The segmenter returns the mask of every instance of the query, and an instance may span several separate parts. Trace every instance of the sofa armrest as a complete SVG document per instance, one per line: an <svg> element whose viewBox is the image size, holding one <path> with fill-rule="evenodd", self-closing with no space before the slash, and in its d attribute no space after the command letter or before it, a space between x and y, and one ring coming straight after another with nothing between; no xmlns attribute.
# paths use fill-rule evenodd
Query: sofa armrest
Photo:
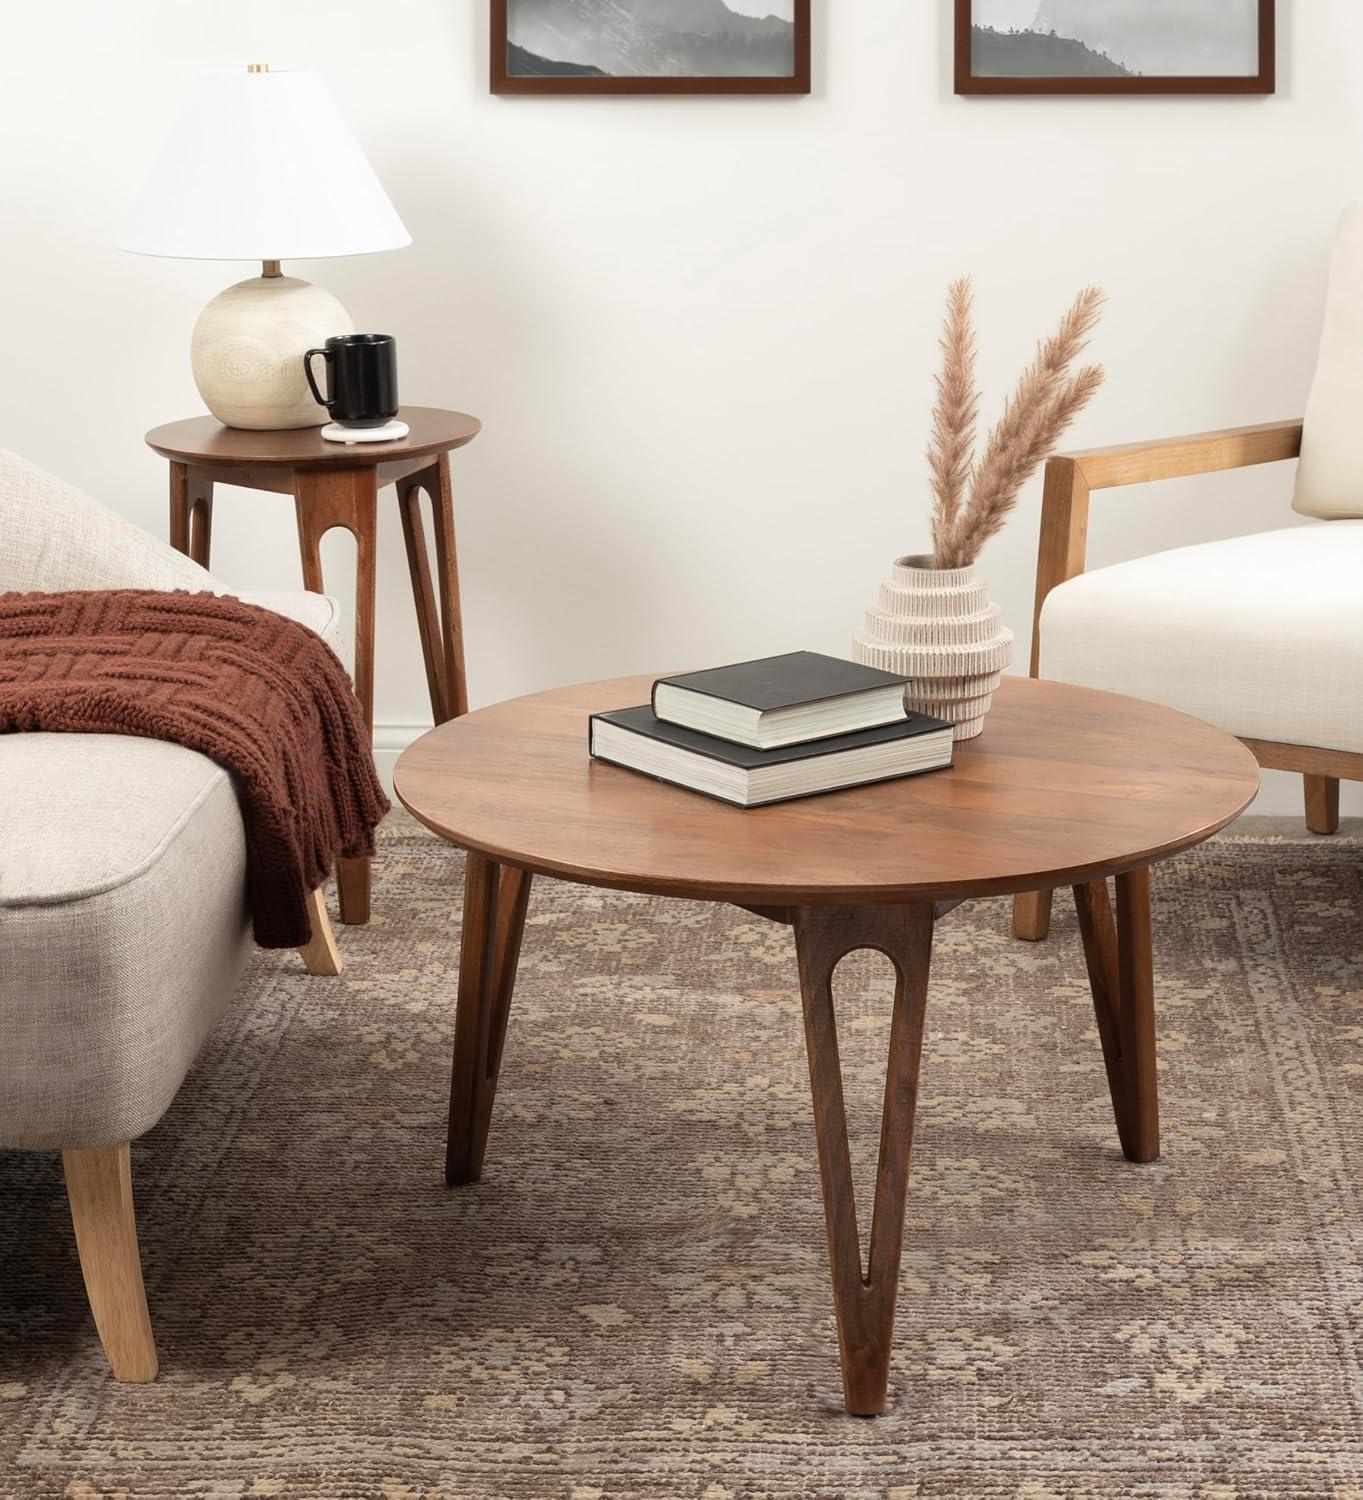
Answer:
<svg viewBox="0 0 1363 1500"><path fill-rule="evenodd" d="M1296 458L1300 452L1303 425L1300 419L1077 452L1051 458L1046 467L1039 545L1030 672L1036 677L1039 664L1041 610L1049 591L1084 571L1090 494L1094 490L1221 471Z"/></svg>

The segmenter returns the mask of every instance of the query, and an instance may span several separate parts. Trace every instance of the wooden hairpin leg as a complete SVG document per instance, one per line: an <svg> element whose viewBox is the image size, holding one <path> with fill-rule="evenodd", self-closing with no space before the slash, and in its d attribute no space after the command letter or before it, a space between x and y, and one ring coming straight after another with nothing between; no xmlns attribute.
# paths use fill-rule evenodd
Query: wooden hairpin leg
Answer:
<svg viewBox="0 0 1363 1500"><path fill-rule="evenodd" d="M531 884L530 873L470 852L467 859L455 1036L451 1081L445 1180L452 1186L480 1180L503 1051Z"/></svg>
<svg viewBox="0 0 1363 1500"><path fill-rule="evenodd" d="M129 1142L102 1147L69 1149L62 1153L71 1216L90 1308L113 1375L122 1382L148 1382L156 1377L158 1366L139 1256L132 1190Z"/></svg>
<svg viewBox="0 0 1363 1500"><path fill-rule="evenodd" d="M1074 887L1077 911L1115 1119L1124 1156L1136 1163L1156 1161L1160 1151L1149 871L1147 867L1116 878L1117 910L1115 923L1105 880Z"/></svg>
<svg viewBox="0 0 1363 1500"><path fill-rule="evenodd" d="M443 454L431 466L398 482L399 507L433 714L436 725L468 712L468 706L452 493L448 454ZM435 583L433 578L421 513L421 492L430 495L436 551Z"/></svg>
<svg viewBox="0 0 1363 1500"><path fill-rule="evenodd" d="M800 908L793 913L805 1019L806 1037L846 1407L851 1414L869 1416L883 1412L886 1404L934 920L931 902L900 906L849 908ZM896 982L869 1253L863 1270L832 991L833 972L844 955L865 947L884 953L896 967Z"/></svg>
<svg viewBox="0 0 1363 1500"><path fill-rule="evenodd" d="M170 542L173 547L206 569L210 562L214 488L213 482L194 473L187 464L171 461L170 466Z"/></svg>
<svg viewBox="0 0 1363 1500"><path fill-rule="evenodd" d="M377 478L374 466L319 470L299 469L295 475L295 499L304 587L313 592L325 592L320 550L321 537L336 526L351 531L356 547L354 684L366 728L372 736L373 720ZM341 920L348 924L367 923L370 909L370 861L365 858L338 860L337 881Z"/></svg>
<svg viewBox="0 0 1363 1500"><path fill-rule="evenodd" d="M307 903L311 927L311 936L308 943L298 950L308 973L320 977L335 977L342 973L343 966L329 918L323 890L319 887L308 895Z"/></svg>

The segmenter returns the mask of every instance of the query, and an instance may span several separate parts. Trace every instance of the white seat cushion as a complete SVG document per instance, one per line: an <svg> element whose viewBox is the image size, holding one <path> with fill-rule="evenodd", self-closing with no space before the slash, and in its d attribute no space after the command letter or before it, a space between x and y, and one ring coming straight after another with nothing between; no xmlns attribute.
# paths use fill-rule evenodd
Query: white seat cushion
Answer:
<svg viewBox="0 0 1363 1500"><path fill-rule="evenodd" d="M1242 737L1363 753L1363 521L1332 521L1175 550L1083 574L1050 593L1040 616L1041 676L1121 693L1181 709Z"/></svg>
<svg viewBox="0 0 1363 1500"><path fill-rule="evenodd" d="M143 1134L167 1108L209 1029L226 1005L250 948L244 830L231 777L215 763L178 745L127 736L29 733L0 736L0 1110L0 1149L106 1145Z"/></svg>

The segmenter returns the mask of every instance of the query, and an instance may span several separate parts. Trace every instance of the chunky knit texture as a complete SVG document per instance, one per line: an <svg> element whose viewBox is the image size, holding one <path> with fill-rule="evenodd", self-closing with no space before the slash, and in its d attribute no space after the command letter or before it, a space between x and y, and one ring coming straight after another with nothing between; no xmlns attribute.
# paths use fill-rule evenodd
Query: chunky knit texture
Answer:
<svg viewBox="0 0 1363 1500"><path fill-rule="evenodd" d="M249 894L256 940L262 947L301 947L311 934L304 898L326 879L337 857L373 854L373 831L388 809L350 680L330 648L308 628L273 612L226 597L177 591L114 590L0 595L0 732L33 731L121 734L168 740L204 754L228 769L236 785L246 831Z"/></svg>

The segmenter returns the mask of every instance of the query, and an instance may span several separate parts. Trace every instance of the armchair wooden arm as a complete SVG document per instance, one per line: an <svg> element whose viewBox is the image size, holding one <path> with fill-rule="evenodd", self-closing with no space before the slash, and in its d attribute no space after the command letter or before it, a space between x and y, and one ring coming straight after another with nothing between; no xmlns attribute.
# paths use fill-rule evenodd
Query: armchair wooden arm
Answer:
<svg viewBox="0 0 1363 1500"><path fill-rule="evenodd" d="M1036 677L1039 663L1039 621L1044 600L1053 588L1084 571L1090 493L1095 490L1234 469L1295 458L1301 452L1302 422L1298 420L1210 432L1151 442L1114 446L1052 457L1046 468L1039 548L1030 673Z"/></svg>
<svg viewBox="0 0 1363 1500"><path fill-rule="evenodd" d="M1294 420L1084 451L1054 457L1047 463L1039 544L1030 669L1031 677L1039 675L1041 609L1051 589L1085 571L1090 493L1095 490L1234 469L1295 458L1300 454L1303 422ZM1013 926L1015 936L1033 941L1046 937L1049 927L1052 892L1026 893L1015 898ZM1338 826L1338 783L1320 775L1307 775L1308 824L1314 831L1329 832ZM1251 746L1263 764L1274 763L1265 757L1271 747ZM1292 769L1305 769L1293 760Z"/></svg>

